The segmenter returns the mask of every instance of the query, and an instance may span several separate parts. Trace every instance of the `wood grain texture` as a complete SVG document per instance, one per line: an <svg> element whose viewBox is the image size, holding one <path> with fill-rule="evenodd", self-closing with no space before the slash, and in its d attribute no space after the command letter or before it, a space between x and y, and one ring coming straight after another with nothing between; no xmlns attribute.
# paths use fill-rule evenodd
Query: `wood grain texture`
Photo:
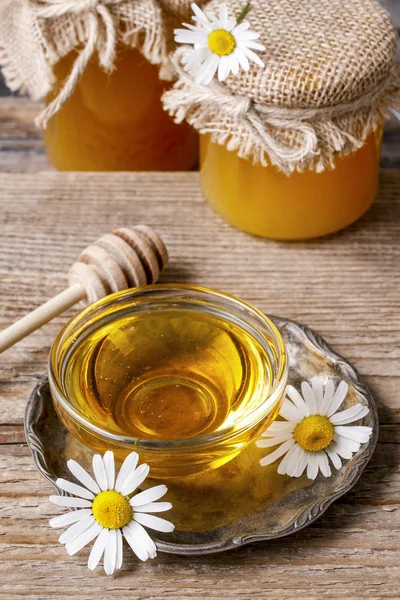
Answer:
<svg viewBox="0 0 400 600"><path fill-rule="evenodd" d="M202 198L197 174L63 174L53 172L34 174L0 174L0 329L64 288L67 270L83 247L118 225L148 223L166 240L172 259L161 280L169 282L197 282L236 294L269 313L290 317L314 327L364 374L378 402L381 425L380 439L374 458L354 490L331 507L323 518L295 536L201 559L160 556L153 562L139 565L127 552L124 568L116 578L107 579L100 570L92 574L86 569L87 550L70 559L57 541L58 534L46 525L50 516L61 512L47 501L50 487L37 473L24 441L22 421L27 397L45 368L50 344L69 315L64 315L1 355L0 366L0 600L45 600L58 597L57 586L72 600L109 600L112 596L139 600L188 600L196 597L208 600L245 600L398 599L400 583L400 443L399 361L400 355L400 171L384 171L378 201L362 221L340 234L312 243L287 244L256 239L230 227L213 214Z"/></svg>

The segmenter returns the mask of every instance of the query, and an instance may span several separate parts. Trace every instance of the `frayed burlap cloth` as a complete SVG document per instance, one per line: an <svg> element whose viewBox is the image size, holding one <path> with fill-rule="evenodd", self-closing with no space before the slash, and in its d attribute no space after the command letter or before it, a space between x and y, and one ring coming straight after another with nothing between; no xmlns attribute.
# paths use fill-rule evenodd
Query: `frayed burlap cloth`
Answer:
<svg viewBox="0 0 400 600"><path fill-rule="evenodd" d="M55 83L53 68L55 63L75 48L80 49L71 72L60 92L39 117L37 123L42 126L56 113L71 94L90 59L96 54L103 69L112 72L117 43L139 48L147 60L160 66L160 78L173 79L169 54L172 49L173 31L182 21L189 19L191 0L0 0L0 64L8 86L13 90L27 93L34 99L44 98L52 89Z"/></svg>
<svg viewBox="0 0 400 600"><path fill-rule="evenodd" d="M374 0L252 0L250 10L246 18L254 31L260 33L260 41L267 49L259 54L265 63L265 67L252 66L251 70L229 78L222 84L215 79L209 87L196 84L192 75L184 72L181 65L181 56L187 50L184 46L175 53L174 62L179 81L164 96L164 108L179 122L186 120L202 133L211 135L211 139L244 157L262 165L273 164L287 174L308 169L319 171L332 166L339 155L346 155L360 148L368 137L385 119L387 106L398 104L400 88L400 71L396 63L397 35L385 10ZM243 7L243 0L227 0L230 15L237 15ZM208 11L218 14L218 0L212 0L207 6Z"/></svg>

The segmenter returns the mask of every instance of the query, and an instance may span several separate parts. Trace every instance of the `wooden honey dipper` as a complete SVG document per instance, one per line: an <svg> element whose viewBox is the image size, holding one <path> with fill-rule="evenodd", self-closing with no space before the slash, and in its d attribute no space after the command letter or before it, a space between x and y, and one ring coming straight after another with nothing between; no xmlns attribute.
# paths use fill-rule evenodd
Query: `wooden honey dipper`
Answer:
<svg viewBox="0 0 400 600"><path fill-rule="evenodd" d="M58 295L28 314L0 333L0 353L13 345L63 312L81 301L89 304L110 294L131 287L140 286L156 282L160 273L168 261L168 252L161 238L149 226L139 225L132 228L120 228L102 237L83 251L68 273L69 287Z"/></svg>

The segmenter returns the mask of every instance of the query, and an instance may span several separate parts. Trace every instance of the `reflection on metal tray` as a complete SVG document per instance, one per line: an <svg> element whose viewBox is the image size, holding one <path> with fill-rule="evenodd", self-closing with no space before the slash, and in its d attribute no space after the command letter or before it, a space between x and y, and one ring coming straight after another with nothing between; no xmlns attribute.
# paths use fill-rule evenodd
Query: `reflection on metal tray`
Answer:
<svg viewBox="0 0 400 600"><path fill-rule="evenodd" d="M350 461L346 462L340 471L333 471L332 477L326 479L320 475L314 483L305 477L294 479L276 474L276 464L264 468L259 465L259 459L267 451L259 449L253 444L235 459L217 470L186 478L168 481L168 498L174 505L167 518L175 523L177 529L171 534L159 534L155 541L159 550L168 553L187 555L199 555L223 551L252 542L285 536L306 526L323 514L331 503L349 490L356 482L372 455L378 436L378 423L376 407L370 392L353 367L331 349L322 338L307 327L282 318L273 318L287 345L290 366L289 381L293 386L318 374L323 379L332 378L336 385L343 378L351 386L343 409L359 401L371 409L363 423L374 428L370 439ZM68 458L75 458L89 470L93 452L71 436L60 422L52 406L47 377L43 377L33 392L27 406L25 420L27 440L38 469L46 479L58 489L55 483L57 477L71 477L65 465ZM148 485L154 485L154 481L147 481Z"/></svg>

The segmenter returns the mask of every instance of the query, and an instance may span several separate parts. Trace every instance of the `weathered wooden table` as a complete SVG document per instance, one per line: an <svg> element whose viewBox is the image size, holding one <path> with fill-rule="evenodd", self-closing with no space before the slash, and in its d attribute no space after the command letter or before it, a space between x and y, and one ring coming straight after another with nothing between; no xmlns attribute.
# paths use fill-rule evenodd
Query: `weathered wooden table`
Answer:
<svg viewBox="0 0 400 600"><path fill-rule="evenodd" d="M197 174L62 174L57 172L0 175L0 212L2 225L0 243L0 329L64 287L66 270L82 247L117 225L142 222L150 224L165 237L171 253L171 263L163 275L164 282L198 282L234 293L256 304L260 309L307 323L322 334L365 375L378 403L381 423L380 443L372 462L354 490L330 508L323 518L297 535L271 543L263 543L218 556L190 559L161 555L153 562L140 564L127 553L123 572L115 579L106 579L101 570L91 573L86 568L87 550L70 559L57 541L58 533L47 526L49 517L60 512L47 501L52 488L38 475L24 441L23 416L27 396L44 371L51 342L68 316L64 315L0 356L1 566L0 598L55 599L60 593L74 600L107 599L113 594L119 597L151 600L200 598L211 599L244 599L399 598L400 464L399 440L400 278L400 171L384 171L378 203L360 223L331 238L311 243L287 244L264 241L234 230L213 214L201 197Z"/></svg>
<svg viewBox="0 0 400 600"><path fill-rule="evenodd" d="M296 319L316 329L363 373L378 402L381 426L380 439L375 456L355 489L330 508L322 519L296 535L270 543L262 543L224 554L196 559L159 555L156 560L141 564L127 552L123 569L116 578L106 578L100 568L92 574L86 569L87 550L70 559L57 541L58 533L48 527L49 517L60 512L47 501L51 488L36 471L24 438L23 418L26 399L40 376L45 372L49 345L69 315L64 315L0 356L0 599L50 600L66 596L73 600L108 600L112 597L148 600L188 600L192 598L240 600L400 599L400 433L400 170L384 170L378 202L361 222L334 237L310 243L285 244L255 239L231 228L212 213L202 198L197 174L65 174L50 172L41 139L31 123L38 107L26 100L5 96L0 99L0 239L0 330L65 287L66 271L82 248L117 225L147 222L163 235L170 249L171 261L161 280L172 282L195 282L220 288L251 301L264 311ZM383 154L383 166L400 167L400 130L394 121L387 126ZM400 11L395 0L385 0L390 9Z"/></svg>

